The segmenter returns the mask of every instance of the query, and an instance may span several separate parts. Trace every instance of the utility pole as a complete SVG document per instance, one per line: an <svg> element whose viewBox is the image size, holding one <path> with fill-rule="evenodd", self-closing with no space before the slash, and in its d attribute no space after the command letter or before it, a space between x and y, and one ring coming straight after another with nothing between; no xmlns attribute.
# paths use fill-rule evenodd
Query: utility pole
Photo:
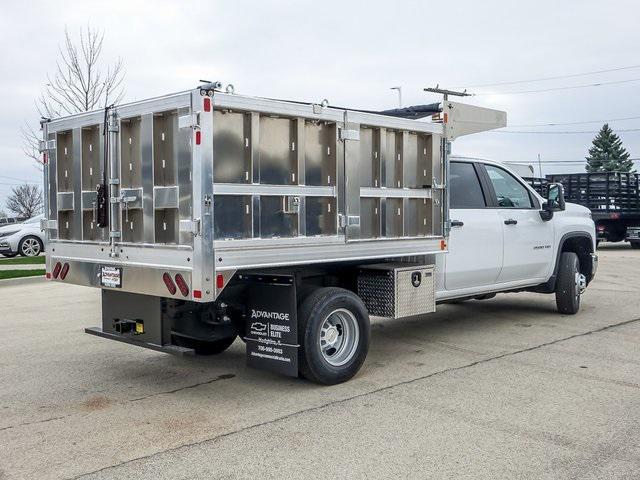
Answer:
<svg viewBox="0 0 640 480"><path fill-rule="evenodd" d="M538 157L539 174L539 178L543 178L542 172L541 161L541 157L539 153L538 154L537 159Z"/></svg>
<svg viewBox="0 0 640 480"><path fill-rule="evenodd" d="M397 90L398 94L398 103L399 108L402 108L402 87L400 86L390 87L391 90Z"/></svg>

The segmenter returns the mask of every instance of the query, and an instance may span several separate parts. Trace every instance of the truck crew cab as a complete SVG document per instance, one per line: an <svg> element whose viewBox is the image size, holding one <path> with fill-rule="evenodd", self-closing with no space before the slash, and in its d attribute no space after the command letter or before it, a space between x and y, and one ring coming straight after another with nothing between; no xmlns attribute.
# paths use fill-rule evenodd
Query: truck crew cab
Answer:
<svg viewBox="0 0 640 480"><path fill-rule="evenodd" d="M487 160L451 157L450 182L451 228L447 255L439 257L437 300L468 298L487 299L497 292L529 290L545 293L555 293L559 313L576 314L579 308L581 294L596 273L597 257L595 253L595 230L590 211L584 207L564 202L562 184L550 185L550 199L544 199L511 169L503 164Z"/></svg>
<svg viewBox="0 0 640 480"><path fill-rule="evenodd" d="M358 372L368 352L371 314L394 319L434 312L438 302L490 297L496 293L527 290L555 294L559 311L570 314L578 312L580 296L596 271L594 225L586 209L565 203L561 185L551 185L547 199L539 196L509 169L495 162L449 157L451 144L457 137L506 126L506 113L447 100L454 92L431 89L446 96L441 103L378 112L329 106L328 102L306 103L238 95L215 82L184 92L43 122L42 150L45 164L45 218L41 225L46 234L47 279L102 289L102 326L86 328L88 334L168 353L183 355L222 353L239 337L246 343L247 365L328 385L346 381Z"/></svg>

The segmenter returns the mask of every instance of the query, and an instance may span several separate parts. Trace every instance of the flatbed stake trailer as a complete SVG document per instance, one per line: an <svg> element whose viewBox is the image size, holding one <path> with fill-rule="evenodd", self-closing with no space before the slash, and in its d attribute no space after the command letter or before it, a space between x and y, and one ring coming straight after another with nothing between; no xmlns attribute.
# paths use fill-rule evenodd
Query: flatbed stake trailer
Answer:
<svg viewBox="0 0 640 480"><path fill-rule="evenodd" d="M368 351L369 314L399 317L435 311L434 280L435 256L445 253L448 230L447 156L450 142L460 135L506 126L506 113L447 101L439 105L377 113L313 104L243 96L218 91L219 85L211 84L193 90L44 122L42 149L48 161L45 168L47 256L47 277L54 281L102 288L102 326L86 329L87 333L172 354L213 354L227 349L238 335L246 342L248 365L327 384L348 380L358 371ZM418 118L438 111L447 123L429 123L401 117Z"/></svg>
<svg viewBox="0 0 640 480"><path fill-rule="evenodd" d="M640 174L625 172L595 172L591 173L551 174L546 176L547 182L560 183L564 186L564 191L567 201L581 205L591 210L593 219L596 225L597 241L604 241L615 242L628 241L634 249L640 248Z"/></svg>

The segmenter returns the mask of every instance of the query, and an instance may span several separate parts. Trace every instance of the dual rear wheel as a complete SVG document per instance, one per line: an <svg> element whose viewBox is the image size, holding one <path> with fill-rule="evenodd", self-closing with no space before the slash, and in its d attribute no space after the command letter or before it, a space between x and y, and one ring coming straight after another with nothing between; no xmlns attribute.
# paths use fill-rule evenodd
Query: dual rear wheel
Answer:
<svg viewBox="0 0 640 480"><path fill-rule="evenodd" d="M298 362L300 375L313 382L327 385L331 385L347 381L359 371L368 353L370 334L370 319L365 306L357 295L346 289L330 287L317 289L308 294L298 307ZM173 336L173 342L177 345L194 349L197 354L202 355L218 354L230 347L236 338L235 334L212 341L197 339L182 335L176 332Z"/></svg>
<svg viewBox="0 0 640 480"><path fill-rule="evenodd" d="M370 320L367 310L360 298L352 292L346 289L330 287L318 289L306 297L298 309L299 365L300 374L308 380L322 384L331 385L347 381L355 375L362 365L368 352L370 333Z"/></svg>

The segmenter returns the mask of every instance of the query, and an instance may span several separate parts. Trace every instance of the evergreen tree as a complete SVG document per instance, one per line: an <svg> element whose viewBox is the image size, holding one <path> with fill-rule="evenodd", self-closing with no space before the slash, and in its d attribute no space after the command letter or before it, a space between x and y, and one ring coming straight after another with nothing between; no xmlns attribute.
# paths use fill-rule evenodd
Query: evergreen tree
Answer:
<svg viewBox="0 0 640 480"><path fill-rule="evenodd" d="M620 138L612 130L606 123L593 140L593 145L588 151L586 170L588 172L633 172L633 161L629 159L630 155L623 146Z"/></svg>

